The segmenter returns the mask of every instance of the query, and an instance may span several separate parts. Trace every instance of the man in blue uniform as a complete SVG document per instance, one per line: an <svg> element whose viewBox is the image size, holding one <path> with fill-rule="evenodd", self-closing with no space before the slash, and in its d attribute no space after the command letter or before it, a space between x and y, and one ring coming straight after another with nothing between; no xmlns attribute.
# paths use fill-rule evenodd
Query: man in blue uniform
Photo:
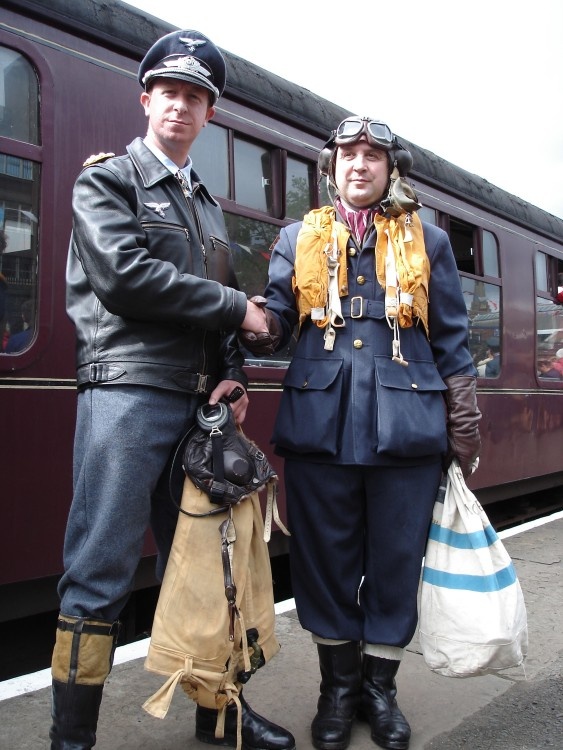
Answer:
<svg viewBox="0 0 563 750"><path fill-rule="evenodd" d="M102 154L89 160L76 182L73 195L73 230L67 266L67 312L76 326L78 402L74 458L74 493L64 544L64 572L59 587L61 602L53 660L52 749L80 750L94 747L103 686L111 667L121 612L131 592L149 522L156 538L162 575L173 538L177 515L168 493L168 460L181 434L194 425L196 410L203 403L229 399L237 422L243 422L248 403L242 355L235 335L239 328L258 333L265 330L265 313L238 290L222 210L193 171L189 153L192 143L215 113L215 103L225 87L226 65L218 48L200 32L185 29L165 36L152 46L140 65L141 102L148 120L147 136L131 142L125 155ZM293 750L293 735L259 716L242 700L242 744L255 750ZM224 740L215 739L216 712L196 709L196 736L211 744L237 744L237 711L227 710Z"/></svg>
<svg viewBox="0 0 563 750"><path fill-rule="evenodd" d="M319 708L312 722L312 744L321 750L345 750L355 715L370 722L373 740L382 747L403 750L409 746L410 726L397 705L395 675L417 625L417 590L432 509L444 465L455 455L467 477L480 449L475 371L467 342L467 315L453 253L446 232L419 220L416 194L404 179L413 161L384 122L353 116L340 123L318 158L321 173L327 176L333 205L312 211L300 222L284 228L274 244L266 293L270 335L243 335L245 346L263 354L284 346L298 325L298 341L286 377L273 437L277 453L285 457L285 485L291 537L290 556L293 588L299 619L317 644L321 676Z"/></svg>

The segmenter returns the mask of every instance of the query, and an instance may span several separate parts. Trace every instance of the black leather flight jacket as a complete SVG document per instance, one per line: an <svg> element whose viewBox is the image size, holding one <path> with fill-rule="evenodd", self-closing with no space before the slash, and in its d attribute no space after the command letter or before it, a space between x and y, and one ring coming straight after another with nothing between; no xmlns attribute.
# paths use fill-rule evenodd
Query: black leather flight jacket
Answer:
<svg viewBox="0 0 563 750"><path fill-rule="evenodd" d="M237 343L236 332L246 315L246 295L238 289L223 214L219 205L193 173L193 196L185 196L180 184L138 137L127 149L126 155L100 160L84 169L77 179L73 194L73 230L67 264L67 311L77 330L77 380L79 388L94 384L133 383L192 392L209 393L221 379L231 379L248 385L242 368L244 360Z"/></svg>

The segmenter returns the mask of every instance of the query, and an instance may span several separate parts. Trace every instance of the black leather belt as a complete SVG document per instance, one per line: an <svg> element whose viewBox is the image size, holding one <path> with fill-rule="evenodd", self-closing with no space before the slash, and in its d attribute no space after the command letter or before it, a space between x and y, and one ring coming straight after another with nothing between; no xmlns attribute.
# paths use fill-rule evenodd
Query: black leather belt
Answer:
<svg viewBox="0 0 563 750"><path fill-rule="evenodd" d="M179 389L204 394L210 394L217 384L218 380L207 375L187 371L171 366L154 365L148 368L145 364L135 363L112 364L106 363L97 363L77 368L77 383L79 387L91 384L123 382L129 384L135 384L166 388L177 390Z"/></svg>
<svg viewBox="0 0 563 750"><path fill-rule="evenodd" d="M374 319L380 319L385 318L384 303L378 300L366 299L360 296L355 296L348 300L342 300L341 304L342 308L342 313L344 317L349 317L353 319L369 318Z"/></svg>

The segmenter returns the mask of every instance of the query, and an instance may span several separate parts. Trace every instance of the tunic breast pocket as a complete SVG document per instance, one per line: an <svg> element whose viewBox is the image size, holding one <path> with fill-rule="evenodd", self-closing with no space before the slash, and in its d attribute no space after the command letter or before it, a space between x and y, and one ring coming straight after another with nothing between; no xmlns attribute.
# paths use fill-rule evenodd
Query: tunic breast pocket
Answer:
<svg viewBox="0 0 563 750"><path fill-rule="evenodd" d="M294 356L284 379L284 388L278 413L274 427L273 442L282 448L302 453L315 453L333 455L337 454L341 419L342 389L342 373L343 363L341 359L304 359Z"/></svg>
<svg viewBox="0 0 563 750"><path fill-rule="evenodd" d="M442 394L446 387L438 372L434 362L409 359L408 367L402 366L387 357L375 356L375 371L377 398L376 421L376 442L374 449L378 452L400 457L412 458L440 454L447 450L446 416L444 400Z"/></svg>

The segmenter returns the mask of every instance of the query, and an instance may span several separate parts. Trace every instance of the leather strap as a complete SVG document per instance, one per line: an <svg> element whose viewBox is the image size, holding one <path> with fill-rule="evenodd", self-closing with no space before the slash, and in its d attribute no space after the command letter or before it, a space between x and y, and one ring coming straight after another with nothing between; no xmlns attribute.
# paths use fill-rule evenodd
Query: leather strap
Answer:
<svg viewBox="0 0 563 750"><path fill-rule="evenodd" d="M76 633L81 633L106 636L114 636L118 635L120 627L120 622L118 621L113 622L106 625L91 623L83 619L78 619L74 622L70 622L65 620L59 619L57 623L57 629L64 632L70 631Z"/></svg>
<svg viewBox="0 0 563 750"><path fill-rule="evenodd" d="M230 552L230 546L235 540L235 536L229 536L229 531L232 525L232 510L228 518L221 524L219 528L221 536L221 552L225 589L225 594L228 603L229 619L229 640L234 642L234 628L235 618L238 614L238 609L236 605L236 599L237 591L235 583L232 576L232 572Z"/></svg>
<svg viewBox="0 0 563 750"><path fill-rule="evenodd" d="M213 481L211 487L211 500L213 503L222 504L225 502L225 496L226 488L224 478L224 456L222 432L215 426L210 433L212 447L213 469Z"/></svg>
<svg viewBox="0 0 563 750"><path fill-rule="evenodd" d="M111 364L107 363L95 363L77 368L77 383L79 387L91 384L116 383L120 382L141 384L178 390L178 388L195 393L210 394L218 382L217 378L213 378L208 375L181 370L177 367L160 365L151 367L148 370L146 365L133 362Z"/></svg>

